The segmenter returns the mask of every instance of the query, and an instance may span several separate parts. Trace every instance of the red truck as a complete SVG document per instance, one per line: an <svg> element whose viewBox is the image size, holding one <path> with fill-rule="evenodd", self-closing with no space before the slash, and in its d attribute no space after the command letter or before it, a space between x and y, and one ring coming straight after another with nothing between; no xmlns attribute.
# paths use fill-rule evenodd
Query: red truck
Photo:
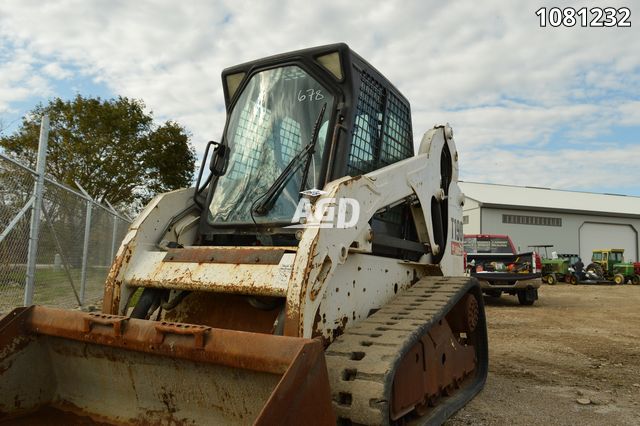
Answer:
<svg viewBox="0 0 640 426"><path fill-rule="evenodd" d="M520 305L533 305L538 298L538 289L542 283L541 276L542 266L540 256L535 252L518 253L510 237L506 235L483 234L464 235L465 263L466 273L478 279L484 293L490 296L499 297L504 293L517 296Z"/></svg>

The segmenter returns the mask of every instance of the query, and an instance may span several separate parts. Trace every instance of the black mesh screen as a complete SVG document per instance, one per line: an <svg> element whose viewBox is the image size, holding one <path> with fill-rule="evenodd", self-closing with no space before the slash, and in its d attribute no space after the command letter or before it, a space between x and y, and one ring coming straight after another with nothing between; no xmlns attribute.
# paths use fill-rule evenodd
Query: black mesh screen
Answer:
<svg viewBox="0 0 640 426"><path fill-rule="evenodd" d="M408 105L404 103L369 74L363 71L361 75L361 83L356 110L352 140L348 164L348 173L353 176L363 174L412 156L413 152L413 146L410 114Z"/></svg>
<svg viewBox="0 0 640 426"><path fill-rule="evenodd" d="M351 175L360 175L376 169L378 163L384 105L384 89L379 83L366 73L363 72L356 110L352 141L348 165L348 173Z"/></svg>
<svg viewBox="0 0 640 426"><path fill-rule="evenodd" d="M363 70L361 77L361 84L357 102L352 141L348 163L348 174L352 176L364 174L407 158L413 156L413 141L409 106L370 75ZM383 213L375 215L374 219L388 234L406 237L408 232L401 225L409 215L408 205L399 205Z"/></svg>
<svg viewBox="0 0 640 426"><path fill-rule="evenodd" d="M406 158L413 156L413 142L410 113L407 105L403 103L393 93L389 92L387 98L387 107L384 126L383 140L381 154L381 164L388 165Z"/></svg>

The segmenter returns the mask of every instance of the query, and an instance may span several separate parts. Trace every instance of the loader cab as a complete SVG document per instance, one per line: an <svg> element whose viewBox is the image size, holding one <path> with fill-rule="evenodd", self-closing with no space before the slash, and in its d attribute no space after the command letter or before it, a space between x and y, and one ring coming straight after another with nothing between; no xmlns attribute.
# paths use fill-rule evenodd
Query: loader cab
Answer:
<svg viewBox="0 0 640 426"><path fill-rule="evenodd" d="M290 227L303 191L323 189L326 183L342 177L362 175L414 155L410 108L408 101L389 81L345 44L334 44L279 55L242 64L224 70L222 76L227 116L224 133L209 166L213 176L201 196L200 243L204 245L297 245L296 229ZM401 205L379 213L371 222L377 235L386 235L393 239L391 244L377 244L378 253L396 256L399 250L416 249L416 245L402 241L418 241L408 206Z"/></svg>

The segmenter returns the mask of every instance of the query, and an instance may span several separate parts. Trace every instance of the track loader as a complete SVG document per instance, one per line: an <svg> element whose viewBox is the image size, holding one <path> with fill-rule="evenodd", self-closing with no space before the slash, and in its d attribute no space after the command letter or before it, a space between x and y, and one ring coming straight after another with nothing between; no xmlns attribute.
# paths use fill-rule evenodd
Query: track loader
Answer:
<svg viewBox="0 0 640 426"><path fill-rule="evenodd" d="M465 200L458 185L458 154L449 125L437 126L425 133L415 154L409 102L389 81L345 44L335 44L273 56L225 69L222 74L227 120L221 141L208 144L196 187L163 194L153 199L131 226L120 247L105 284L102 312L88 313L35 306L17 309L0 320L0 420L8 423L111 424L441 424L483 388L487 372L487 334L481 291L476 280L463 276L462 206Z"/></svg>

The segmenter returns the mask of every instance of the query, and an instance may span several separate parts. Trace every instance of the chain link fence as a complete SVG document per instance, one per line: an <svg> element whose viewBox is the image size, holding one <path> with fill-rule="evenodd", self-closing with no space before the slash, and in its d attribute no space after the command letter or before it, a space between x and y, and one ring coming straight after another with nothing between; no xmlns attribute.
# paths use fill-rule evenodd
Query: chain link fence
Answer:
<svg viewBox="0 0 640 426"><path fill-rule="evenodd" d="M35 175L27 170L7 161L0 157L0 292L0 315L11 308L23 305L26 277L30 221L30 213L33 203L32 195Z"/></svg>
<svg viewBox="0 0 640 426"><path fill-rule="evenodd" d="M120 244L126 233L130 222L113 210L95 202L85 195L45 178L42 193L41 213L39 219L38 246L35 262L32 303L63 308L83 307L98 303L103 294L103 286L112 261ZM33 208L37 200L34 191L37 172L0 153L0 316L15 307L30 303L27 293L29 260L29 245L31 237Z"/></svg>

